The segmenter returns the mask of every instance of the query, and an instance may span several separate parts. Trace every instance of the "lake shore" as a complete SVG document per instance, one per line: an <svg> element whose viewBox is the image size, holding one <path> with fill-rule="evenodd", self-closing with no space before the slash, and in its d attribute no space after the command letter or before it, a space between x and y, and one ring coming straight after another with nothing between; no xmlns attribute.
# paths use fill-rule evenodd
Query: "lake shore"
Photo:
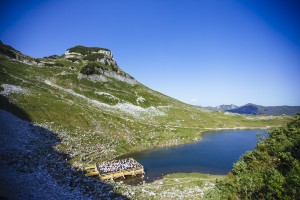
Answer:
<svg viewBox="0 0 300 200"><path fill-rule="evenodd" d="M251 130L255 129L268 130L275 128L281 127L279 126L266 126L264 127L233 127L217 128L202 128L205 130L209 130L213 131L216 130Z"/></svg>
<svg viewBox="0 0 300 200"><path fill-rule="evenodd" d="M209 192L214 189L216 181L224 178L226 176L217 175L213 175L198 173L174 173L163 176L161 179L156 180L153 182L145 183L138 185L133 186L124 184L125 183L115 182L114 185L118 192L125 194L127 198L134 199L150 199L154 200L167 199L203 199L205 195Z"/></svg>
<svg viewBox="0 0 300 200"><path fill-rule="evenodd" d="M260 126L256 127L232 127L214 128L196 128L199 129L199 137L197 138L192 138L186 142L178 144L172 145L167 145L155 146L144 148L139 149L134 151L132 151L119 155L118 155L112 159L119 159L126 158L128 154L138 153L136 152L151 150L159 148L169 148L176 147L188 144L190 144L201 141L202 139L202 134L204 134L208 133L212 131L229 130L269 130L280 127L281 126Z"/></svg>
<svg viewBox="0 0 300 200"><path fill-rule="evenodd" d="M144 180L146 182L152 182L162 177L167 174L178 173L189 173L193 172L220 175L225 175L231 170L234 163L246 152L254 148L259 140L256 133L261 133L263 137L268 137L267 133L261 129L250 129L236 130L229 129L231 130L220 130L210 131L202 135L202 140L198 140L197 142L189 143L173 147L163 148L156 148L149 150L136 152L122 157L123 159L131 157L133 158L143 165L146 173Z"/></svg>

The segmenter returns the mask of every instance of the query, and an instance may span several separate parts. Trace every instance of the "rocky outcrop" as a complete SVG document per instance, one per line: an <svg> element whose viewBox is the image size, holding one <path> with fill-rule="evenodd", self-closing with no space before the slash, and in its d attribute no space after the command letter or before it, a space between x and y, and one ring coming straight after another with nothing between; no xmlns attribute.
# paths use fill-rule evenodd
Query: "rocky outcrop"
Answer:
<svg viewBox="0 0 300 200"><path fill-rule="evenodd" d="M2 54L10 58L15 59L20 61L27 60L25 61L34 60L31 57L23 54L19 51L10 46L5 44L0 41L0 54Z"/></svg>

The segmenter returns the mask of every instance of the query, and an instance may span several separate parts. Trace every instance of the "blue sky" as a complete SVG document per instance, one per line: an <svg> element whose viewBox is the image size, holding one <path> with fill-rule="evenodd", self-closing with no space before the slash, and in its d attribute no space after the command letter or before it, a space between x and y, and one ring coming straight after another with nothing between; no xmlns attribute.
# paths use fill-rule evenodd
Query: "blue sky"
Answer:
<svg viewBox="0 0 300 200"><path fill-rule="evenodd" d="M13 0L9 1L0 0L0 40L31 56L40 57L56 54L61 55L68 48L76 45L97 46L111 49L120 67L146 86L187 103L206 106L210 105L231 104L242 105L250 102L262 105L300 105L300 20L300 3L296 0L249 0L245 1L229 0L82 0L55 0L43 1L33 0L21 1Z"/></svg>

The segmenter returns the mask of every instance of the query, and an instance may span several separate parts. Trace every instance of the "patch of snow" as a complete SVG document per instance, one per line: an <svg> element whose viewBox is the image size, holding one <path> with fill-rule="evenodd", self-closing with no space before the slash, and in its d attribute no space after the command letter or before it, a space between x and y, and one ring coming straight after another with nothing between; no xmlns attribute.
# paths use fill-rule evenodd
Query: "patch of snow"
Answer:
<svg viewBox="0 0 300 200"><path fill-rule="evenodd" d="M6 84L2 84L1 86L4 90L0 92L1 95L7 96L13 93L20 94L26 94L26 93L25 89L24 89L19 86L12 85Z"/></svg>

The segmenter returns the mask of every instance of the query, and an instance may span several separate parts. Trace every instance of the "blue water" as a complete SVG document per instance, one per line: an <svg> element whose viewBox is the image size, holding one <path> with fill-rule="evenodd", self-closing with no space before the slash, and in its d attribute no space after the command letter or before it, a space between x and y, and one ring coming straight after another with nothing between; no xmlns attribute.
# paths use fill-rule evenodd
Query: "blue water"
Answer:
<svg viewBox="0 0 300 200"><path fill-rule="evenodd" d="M211 174L226 174L233 168L233 164L247 151L254 149L258 140L257 133L262 133L264 137L268 137L264 130L225 130L223 131L216 131L205 133L203 133L200 141L175 147L165 148L160 148L138 152L131 154L125 156L128 157L132 157L143 165L146 173L145 175L145 179L150 181L161 177L162 175L179 172L197 172Z"/></svg>

